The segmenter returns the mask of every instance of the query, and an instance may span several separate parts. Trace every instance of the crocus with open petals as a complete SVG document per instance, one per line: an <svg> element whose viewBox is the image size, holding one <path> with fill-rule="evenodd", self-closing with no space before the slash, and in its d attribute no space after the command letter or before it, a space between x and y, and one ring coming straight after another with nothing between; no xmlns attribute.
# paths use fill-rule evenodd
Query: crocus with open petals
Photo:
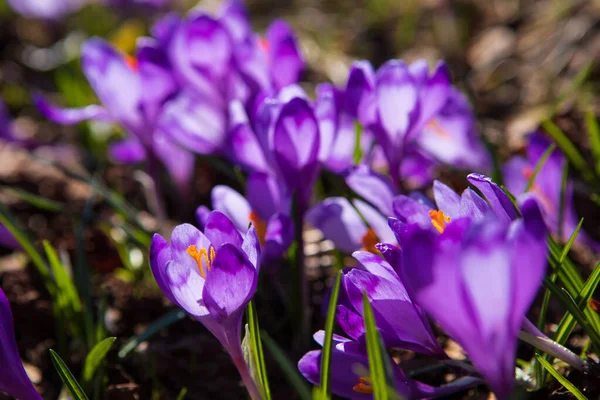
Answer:
<svg viewBox="0 0 600 400"><path fill-rule="evenodd" d="M334 394L350 399L373 399L373 384L369 372L367 351L364 345L334 333L331 360L331 389ZM414 380L407 376L401 368L397 366L391 361L393 369L393 384L397 394L403 399L435 398L445 396L462 391L479 383L479 379L470 377L462 378L450 384L440 387L434 387ZM298 363L299 370L306 379L315 385L320 385L321 350L314 350L305 354ZM325 331L320 331L314 334L315 341L322 346L324 341Z"/></svg>
<svg viewBox="0 0 600 400"><path fill-rule="evenodd" d="M579 219L573 203L574 189L572 180L568 178L563 197L564 207L563 220L560 222L561 190L562 175L566 161L559 149L554 149L537 174L528 192L535 196L541 205L545 221L553 234L558 235L561 222L563 227L561 240L567 241L578 225ZM507 188L514 196L519 196L524 193L538 163L551 144L550 140L541 132L534 132L528 136L525 156L518 155L511 158L503 167L504 178ZM582 229L575 240L590 247L597 251L600 250L600 243L592 239L589 234Z"/></svg>
<svg viewBox="0 0 600 400"><path fill-rule="evenodd" d="M43 400L29 379L21 362L16 342L12 314L9 302L4 292L0 288L0 350L0 384L0 391L5 392L14 397L20 400Z"/></svg>
<svg viewBox="0 0 600 400"><path fill-rule="evenodd" d="M458 218L444 225L440 232L430 229L424 229L417 223L405 225L397 233L402 244L400 275L412 297L429 315L439 322L443 329L466 350L468 355L499 399L509 399L513 387L517 337L527 312L541 284L545 272L547 251L546 238L546 228L536 200L530 197L522 200L520 206L522 217L507 224L491 214L477 220L467 217Z"/></svg>

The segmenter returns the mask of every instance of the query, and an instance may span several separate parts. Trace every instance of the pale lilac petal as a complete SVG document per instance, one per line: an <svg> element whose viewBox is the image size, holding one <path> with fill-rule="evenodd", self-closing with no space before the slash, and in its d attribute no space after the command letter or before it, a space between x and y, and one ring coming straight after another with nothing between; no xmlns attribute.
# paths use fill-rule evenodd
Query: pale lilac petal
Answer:
<svg viewBox="0 0 600 400"><path fill-rule="evenodd" d="M439 181L435 179L433 187L434 196L436 204L439 210L443 211L445 214L451 218L456 218L461 215L460 209L461 201L461 197L453 190L446 185Z"/></svg>
<svg viewBox="0 0 600 400"><path fill-rule="evenodd" d="M479 174L472 173L468 175L467 179L472 184L482 193L490 204L493 210L501 221L508 223L514 219L517 215L512 203L508 197L497 184L493 182L489 177Z"/></svg>
<svg viewBox="0 0 600 400"><path fill-rule="evenodd" d="M271 57L271 71L273 83L278 90L288 85L298 82L304 69L304 61L300 52L295 35L289 25L285 22L281 20L275 20L269 27L266 34L266 38L268 42L269 50Z"/></svg>
<svg viewBox="0 0 600 400"><path fill-rule="evenodd" d="M395 238L393 233L390 229L388 223L388 217L384 215L379 211L368 204L357 199L353 199L353 203L362 216L366 221L369 226L375 233L380 242L393 242Z"/></svg>
<svg viewBox="0 0 600 400"><path fill-rule="evenodd" d="M351 189L380 210L382 214L388 216L392 215L392 205L395 192L388 178L373 171L365 165L361 165L350 171L346 178L346 182Z"/></svg>
<svg viewBox="0 0 600 400"><path fill-rule="evenodd" d="M252 211L248 202L242 195L230 187L222 185L217 185L212 190L211 197L213 208L220 211L229 218L240 232L244 232L247 230L250 220L249 218Z"/></svg>

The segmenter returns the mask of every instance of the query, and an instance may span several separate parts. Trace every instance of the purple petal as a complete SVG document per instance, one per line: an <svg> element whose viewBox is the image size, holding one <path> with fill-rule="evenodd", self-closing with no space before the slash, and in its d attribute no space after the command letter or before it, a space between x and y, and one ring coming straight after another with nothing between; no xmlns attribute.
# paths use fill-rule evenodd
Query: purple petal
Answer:
<svg viewBox="0 0 600 400"><path fill-rule="evenodd" d="M251 211L252 211L248 202L242 195L230 187L222 185L218 185L213 188L211 194L212 204L214 209L223 212L233 223L240 232L243 232L247 230L250 219L249 219Z"/></svg>
<svg viewBox="0 0 600 400"><path fill-rule="evenodd" d="M383 65L377 73L376 80L376 93L377 99L379 120L389 139L391 144L399 145L404 137L409 131L413 122L416 117L415 113L418 109L418 94L416 90L415 84L405 64L402 61L392 60Z"/></svg>
<svg viewBox="0 0 600 400"><path fill-rule="evenodd" d="M296 38L291 28L285 21L279 20L275 20L269 27L266 34L266 38L270 47L272 78L276 88L280 89L290 84L298 82L304 69L304 61L298 47Z"/></svg>
<svg viewBox="0 0 600 400"><path fill-rule="evenodd" d="M177 186L181 194L189 193L190 182L193 176L195 159L193 154L189 151L180 147L176 144L162 131L158 129L153 136L153 147L156 154L166 167L170 175Z"/></svg>
<svg viewBox="0 0 600 400"><path fill-rule="evenodd" d="M392 282L400 280L399 279L396 273L389 263L385 261L379 256L370 252L362 251L355 251L352 255L365 269L367 271L375 275L388 280Z"/></svg>
<svg viewBox="0 0 600 400"><path fill-rule="evenodd" d="M472 173L468 175L467 179L478 189L480 190L490 204L493 210L501 221L508 223L518 216L511 201L498 185L493 182L489 177L479 174Z"/></svg>
<svg viewBox="0 0 600 400"><path fill-rule="evenodd" d="M265 238L266 243L265 248L266 257L275 258L279 258L283 252L289 248L293 242L294 238L294 224L292 219L288 215L277 213L268 220Z"/></svg>
<svg viewBox="0 0 600 400"><path fill-rule="evenodd" d="M356 340L363 336L365 332L364 322L362 316L343 305L338 305L336 313L336 319L338 323L344 332L346 334Z"/></svg>
<svg viewBox="0 0 600 400"><path fill-rule="evenodd" d="M387 216L391 216L393 211L392 206L395 193L391 183L388 178L373 171L367 165L361 165L352 170L346 177L346 182L350 188L366 200L379 209L381 213Z"/></svg>
<svg viewBox="0 0 600 400"><path fill-rule="evenodd" d="M232 44L230 35L220 22L204 14L199 14L179 25L173 35L169 48L169 57L179 79L192 90L203 97L206 101L216 107L224 106L223 92L219 92L219 84L230 69L232 54Z"/></svg>
<svg viewBox="0 0 600 400"><path fill-rule="evenodd" d="M260 171L267 172L269 169L261 146L249 122L243 106L240 102L232 102L230 105L230 118L231 122L230 137L232 158L243 167L251 171Z"/></svg>
<svg viewBox="0 0 600 400"><path fill-rule="evenodd" d="M53 106L49 103L41 96L35 96L34 103L36 107L44 117L61 124L70 125L79 123L88 120L96 120L100 121L113 122L112 118L108 113L106 109L100 106L92 105L81 108L69 108L65 109Z"/></svg>
<svg viewBox="0 0 600 400"><path fill-rule="evenodd" d="M289 199L283 199L281 191L278 181L272 176L264 173L256 172L248 177L246 184L246 197L252 208L262 220L269 220L274 213L281 212L289 212Z"/></svg>
<svg viewBox="0 0 600 400"><path fill-rule="evenodd" d="M349 253L361 248L363 244L362 239L367 233L367 227L352 205L346 198L340 197L332 197L324 200L321 204L314 207L307 212L306 219L309 222L323 233L324 237L334 242L335 246L344 252Z"/></svg>
<svg viewBox="0 0 600 400"><path fill-rule="evenodd" d="M142 98L142 86L139 74L127 64L124 57L107 42L98 38L94 38L87 41L83 46L81 62L83 71L93 89L109 114L132 130L138 132L143 129L143 119L140 110Z"/></svg>
<svg viewBox="0 0 600 400"><path fill-rule="evenodd" d="M226 28L235 42L238 43L247 38L252 32L247 9L246 8L241 0L230 0L223 4L220 13L220 21Z"/></svg>
<svg viewBox="0 0 600 400"><path fill-rule="evenodd" d="M207 207L203 205L202 205L197 208L195 213L197 222L200 229L200 230L204 230L209 213L210 214L211 210Z"/></svg>
<svg viewBox="0 0 600 400"><path fill-rule="evenodd" d="M174 303L176 302L172 295L168 279L166 275L166 271L167 263L172 259L171 250L168 242L159 234L154 234L150 246L150 264L152 272L157 283L162 292L164 293L167 298Z"/></svg>
<svg viewBox="0 0 600 400"><path fill-rule="evenodd" d="M230 243L226 243L218 250L207 277L202 296L205 304L213 318L218 321L222 321L242 312L256 291L257 279L257 273L255 268L241 250Z"/></svg>
<svg viewBox="0 0 600 400"><path fill-rule="evenodd" d="M429 228L431 225L431 218L429 214L430 208L425 204L408 196L400 195L393 199L393 205L394 215L402 222L412 224L416 223L423 229Z"/></svg>
<svg viewBox="0 0 600 400"><path fill-rule="evenodd" d="M146 157L146 152L144 147L137 138L133 137L111 144L109 150L110 156L117 161L126 164L134 164L143 161Z"/></svg>
<svg viewBox="0 0 600 400"><path fill-rule="evenodd" d="M204 233L211 243L214 248L218 252L221 246L227 243L231 244L238 248L240 248L243 242L243 238L231 220L223 213L215 210L211 212L207 219L205 227Z"/></svg>
<svg viewBox="0 0 600 400"><path fill-rule="evenodd" d="M157 119L162 107L167 100L174 97L179 88L171 70L171 66L166 53L160 45L158 41L148 38L144 38L144 40L138 40L137 52L136 55L139 72L144 91L141 101L146 120L154 122Z"/></svg>
<svg viewBox="0 0 600 400"><path fill-rule="evenodd" d="M17 398L27 400L43 400L29 379L21 361L18 350L14 330L13 318L9 302L4 292L0 288L0 347L2 350L0 353L0 391L5 392Z"/></svg>
<svg viewBox="0 0 600 400"><path fill-rule="evenodd" d="M419 92L420 109L419 126L422 126L437 114L445 104L448 98L450 87L449 73L444 62L440 62L436 67L432 75L422 87Z"/></svg>
<svg viewBox="0 0 600 400"><path fill-rule="evenodd" d="M252 225L247 231L243 238L242 249L247 256L249 260L256 269L259 270L261 263L261 251L259 239L255 228Z"/></svg>
<svg viewBox="0 0 600 400"><path fill-rule="evenodd" d="M224 111L206 99L198 97L189 92L184 91L174 99L165 105L164 109L159 121L159 128L168 136L182 146L200 154L211 154L220 151L225 139L226 125Z"/></svg>
<svg viewBox="0 0 600 400"><path fill-rule="evenodd" d="M436 179L434 182L433 189L435 201L438 209L442 211L451 218L456 218L461 215L460 210L461 201L461 197L453 190L446 185Z"/></svg>
<svg viewBox="0 0 600 400"><path fill-rule="evenodd" d="M358 119L363 126L368 126L375 122L376 116L375 91L375 74L371 65L368 61L355 61L352 65L348 75L346 86L344 93L345 109L350 115Z"/></svg>
<svg viewBox="0 0 600 400"><path fill-rule="evenodd" d="M390 229L388 223L388 217L385 216L379 211L368 204L357 199L354 199L352 203L356 208L372 230L376 235L379 242L394 242L394 234ZM363 239L363 244L368 247L372 244L370 243L366 243Z"/></svg>

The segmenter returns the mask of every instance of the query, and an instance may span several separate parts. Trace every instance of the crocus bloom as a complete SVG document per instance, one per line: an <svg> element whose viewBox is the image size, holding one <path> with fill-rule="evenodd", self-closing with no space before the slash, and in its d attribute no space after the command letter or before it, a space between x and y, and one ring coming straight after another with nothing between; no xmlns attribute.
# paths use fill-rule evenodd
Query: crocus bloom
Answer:
<svg viewBox="0 0 600 400"><path fill-rule="evenodd" d="M192 174L194 160L192 154L174 144L157 125L163 111L163 105L177 93L178 88L169 71L169 63L158 42L148 38L139 42L137 59L131 59L118 52L109 44L102 39L94 38L86 42L82 50L82 65L83 71L103 106L93 105L76 109L59 109L48 104L41 98L37 98L37 106L44 115L54 121L65 124L74 124L86 120L98 120L117 123L124 127L131 136L111 149L111 155L122 162L137 162L146 157L151 160L158 158L163 162L180 188L184 190ZM193 111L187 121L194 118Z"/></svg>
<svg viewBox="0 0 600 400"><path fill-rule="evenodd" d="M256 390L247 370L240 343L240 333L243 312L256 290L260 260L260 246L256 231L252 226L243 237L234 225L225 215L218 211L212 211L208 217L203 232L188 224L179 225L173 231L170 243L157 233L153 237L150 250L151 256L150 262L153 273L158 285L166 296L200 322L216 337L231 356L239 371L249 391Z"/></svg>
<svg viewBox="0 0 600 400"><path fill-rule="evenodd" d="M368 366L368 358L365 346L344 337L333 334L333 346L331 358L331 389L334 394L351 399L371 399L373 395L373 388ZM393 365L394 388L399 396L404 399L433 398L450 395L476 385L479 379L469 378L464 378L443 387L433 387L409 378L398 366ZM315 385L320 385L321 350L313 350L304 355L298 363L299 370L306 379ZM325 334L323 330L314 334L314 339L319 345L323 345Z"/></svg>
<svg viewBox="0 0 600 400"><path fill-rule="evenodd" d="M485 176L477 174L470 174L467 179L485 196L485 200L470 188L465 189L461 196L440 181L434 181L433 189L435 201L435 205L423 197L399 195L393 201L393 212L397 219L390 221L396 233L406 224L417 224L422 229L434 230L441 233L451 221L463 217L478 220L485 218L491 215L495 215L497 219L506 225L516 218L517 214L511 201L501 188Z"/></svg>
<svg viewBox="0 0 600 400"><path fill-rule="evenodd" d="M276 183L267 175L259 173L253 173L247 181L247 198L228 186L220 185L214 187L211 194L213 208L222 212L229 218L240 232L244 232L251 223L255 229L262 248L263 261L279 258L283 252L290 246L293 240L293 223L289 215L289 207L281 204L282 199L279 198ZM204 226L209 214L205 211L205 207L201 206L197 213L200 225ZM287 212L283 210L288 208Z"/></svg>
<svg viewBox="0 0 600 400"><path fill-rule="evenodd" d="M37 392L27 375L20 358L15 337L12 313L9 302L4 292L0 288L0 347L3 351L0 351L0 391L5 392L14 397L20 400L42 400L42 398Z"/></svg>
<svg viewBox="0 0 600 400"><path fill-rule="evenodd" d="M347 301L338 306L338 321L346 333L355 339L364 343L364 325L357 322L363 319L363 292L367 295L374 312L376 324L387 347L397 347L415 351L424 354L445 357L444 351L438 343L434 334L424 313L419 306L415 304L409 295L403 283L389 263L373 253L360 251L353 254L354 258L360 263L360 268L345 269L342 281Z"/></svg>
<svg viewBox="0 0 600 400"><path fill-rule="evenodd" d="M561 194L562 175L566 161L560 150L556 149L549 156L535 178L529 192L537 198L541 206L546 224L554 235L559 234ZM527 137L526 156L514 156L502 167L507 189L515 196L519 196L525 192L528 183L540 159L552 143L540 132L534 132ZM564 208L562 240L567 241L570 236L580 222L573 204L573 182L569 178L564 193ZM581 230L578 235L576 241L587 245L596 250L600 250L600 244L592 239L587 233Z"/></svg>
<svg viewBox="0 0 600 400"><path fill-rule="evenodd" d="M507 224L490 213L480 219L464 217L453 220L449 223L440 222L437 230L425 229L417 223L404 225L396 232L402 245L400 275L411 295L420 306L442 326L447 333L463 347L499 399L509 399L513 386L517 336L527 312L541 284L545 271L547 251L545 225L536 201L532 198L524 198L519 206L523 216Z"/></svg>
<svg viewBox="0 0 600 400"><path fill-rule="evenodd" d="M322 84L317 87L317 98L315 104L315 113L319 122L321 134L321 140L319 154L319 158L325 167L336 173L343 173L350 167L354 165L354 158L357 147L357 123L360 119L362 113L372 106L373 84L373 74L371 64L359 60L352 65L345 87L340 89L330 84ZM364 156L368 154L373 141L372 136L368 129L363 129L358 146Z"/></svg>
<svg viewBox="0 0 600 400"><path fill-rule="evenodd" d="M90 1L88 0L66 0L62 1L50 0L8 0L8 4L18 13L26 17L42 19L55 20L60 18L77 10Z"/></svg>
<svg viewBox="0 0 600 400"><path fill-rule="evenodd" d="M295 194L298 199L298 205L305 210L311 195L314 184L320 171L319 152L320 133L313 107L305 93L298 86L292 85L282 90L276 98L267 98L261 103L253 129L243 108L239 102L233 103L230 110L232 123L230 137L232 150L231 155L233 161L250 171L258 171L269 174L274 174L279 181L283 197L290 198Z"/></svg>

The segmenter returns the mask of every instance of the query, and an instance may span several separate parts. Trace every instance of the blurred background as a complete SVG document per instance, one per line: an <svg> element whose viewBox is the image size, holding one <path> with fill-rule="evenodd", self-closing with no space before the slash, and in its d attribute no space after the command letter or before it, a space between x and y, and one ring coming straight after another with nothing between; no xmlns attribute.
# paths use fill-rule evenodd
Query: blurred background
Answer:
<svg viewBox="0 0 600 400"><path fill-rule="evenodd" d="M125 337L140 333L166 310L165 302L149 282L147 291L139 276L147 273L142 253L143 243L133 247L119 238L124 235L110 223L110 207L94 198L87 178L97 178L141 210L146 207L142 189L132 167L111 162L106 154L108 143L124 134L118 128L95 122L67 128L44 120L32 104L32 94L42 93L58 104L75 107L97 102L79 66L80 45L89 37L102 36L126 53L133 53L136 38L148 34L154 20L170 10L183 13L197 3L186 1L80 0L0 0L0 96L7 106L0 118L11 118L10 138L0 127L0 203L9 207L37 240L47 239L73 260L83 256L95 274L93 290L106 302L105 324L112 335ZM254 29L261 32L276 18L285 19L295 28L308 66L302 84L311 95L317 83L328 81L342 84L352 61L366 58L376 67L391 58L445 60L449 65L453 81L470 99L482 133L500 161L524 149L524 137L549 116L588 155L583 115L589 110L600 115L600 59L600 0L363 0L292 0L286 1L246 0ZM191 398L239 398L245 391L236 385L236 372L225 353L215 350L215 339L191 334L201 328L189 320L177 325L176 337L165 335L153 342L151 353L109 366L107 399L173 398L176 388L187 387ZM17 336L30 376L48 399L58 396L56 377L46 372L52 367L46 351L56 343L50 304L39 278L21 255L2 250L0 278L15 313ZM194 204L208 204L211 187L229 180L216 166L199 161L193 187ZM580 196L578 206L586 216L585 226L596 229L600 221L586 202L587 196ZM192 210L174 210L179 220L190 220ZM201 1L200 6L216 10L220 1ZM151 215L140 213L149 231L154 227ZM582 264L590 263L584 248L576 255ZM120 268L125 253L131 268ZM53 167L40 158L57 161ZM586 192L586 188L580 184L575 191Z"/></svg>

